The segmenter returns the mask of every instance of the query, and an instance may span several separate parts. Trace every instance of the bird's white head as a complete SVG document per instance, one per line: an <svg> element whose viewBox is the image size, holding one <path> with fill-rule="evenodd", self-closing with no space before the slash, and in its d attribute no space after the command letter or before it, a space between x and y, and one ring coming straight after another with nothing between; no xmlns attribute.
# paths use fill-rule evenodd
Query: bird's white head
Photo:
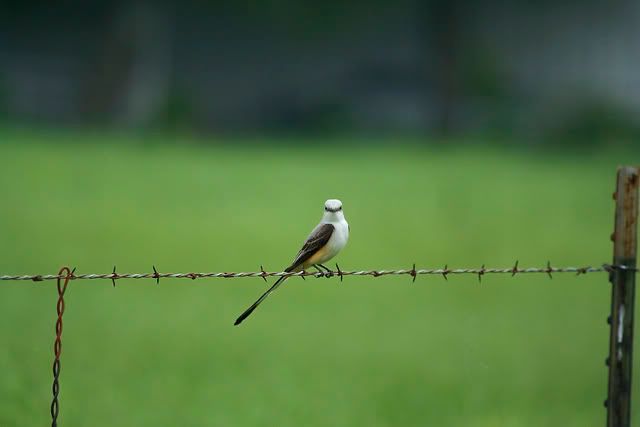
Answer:
<svg viewBox="0 0 640 427"><path fill-rule="evenodd" d="M338 222L344 220L344 215L342 207L342 202L337 199L329 199L325 202L324 209L323 222Z"/></svg>

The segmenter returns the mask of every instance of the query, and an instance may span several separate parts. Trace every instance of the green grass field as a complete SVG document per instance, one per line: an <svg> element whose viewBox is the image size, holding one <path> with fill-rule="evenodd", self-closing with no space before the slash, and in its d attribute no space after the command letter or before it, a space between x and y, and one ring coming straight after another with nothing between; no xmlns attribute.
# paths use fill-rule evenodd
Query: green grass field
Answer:
<svg viewBox="0 0 640 427"><path fill-rule="evenodd" d="M261 279L224 279L144 281L120 280L115 290L109 281L72 282L67 291L61 375L61 425L70 426L550 426L604 426L607 373L604 362L607 351L610 288L604 273L585 276L486 276L481 284L472 276L440 277L399 277L289 280L242 325L234 328L233 321L267 286ZM55 273L63 265L76 266L79 272L109 272L115 263L119 272L162 271L218 271L279 270L286 266L322 213L322 203L329 197L341 198L351 227L351 242L336 260L343 269L420 267L509 266L518 258L521 266L596 264L610 261L615 168L618 164L638 162L629 152L518 152L470 146L441 150L399 145L333 145L326 151L316 139L293 146L180 143L171 145L116 136L6 132L1 134L0 274ZM55 283L1 282L0 287L0 426L37 426L49 423L56 292ZM640 396L637 377L633 393Z"/></svg>

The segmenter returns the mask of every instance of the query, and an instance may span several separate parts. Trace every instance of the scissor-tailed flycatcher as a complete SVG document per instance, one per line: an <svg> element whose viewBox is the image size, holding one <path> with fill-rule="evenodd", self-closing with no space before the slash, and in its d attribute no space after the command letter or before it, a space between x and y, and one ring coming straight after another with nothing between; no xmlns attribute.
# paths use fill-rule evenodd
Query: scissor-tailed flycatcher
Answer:
<svg viewBox="0 0 640 427"><path fill-rule="evenodd" d="M334 199L330 199L325 202L323 217L320 222L313 230L306 240L303 246L290 266L285 269L286 272L296 272L305 270L309 267L312 266L321 271L319 267L323 267L326 271L331 271L322 264L335 256L346 244L348 240L350 228L344 216L342 208L342 201ZM238 325L256 309L261 302L283 282L289 276L282 276L253 304L237 318L234 325Z"/></svg>

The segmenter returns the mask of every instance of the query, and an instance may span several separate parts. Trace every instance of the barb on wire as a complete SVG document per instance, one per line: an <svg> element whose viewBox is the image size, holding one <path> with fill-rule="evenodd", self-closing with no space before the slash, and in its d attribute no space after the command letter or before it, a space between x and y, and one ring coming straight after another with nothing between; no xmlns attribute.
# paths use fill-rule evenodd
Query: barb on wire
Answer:
<svg viewBox="0 0 640 427"><path fill-rule="evenodd" d="M53 381L52 390L53 397L50 409L52 420L52 427L57 427L57 419L59 412L59 403L58 399L59 393L59 378L61 366L60 363L60 358L62 346L63 317L65 306L64 295L69 281L73 276L75 269L71 270L67 267L63 267L58 273L57 284L58 299L56 304L57 318L55 326L56 337L54 343ZM61 280L65 281L61 286Z"/></svg>
<svg viewBox="0 0 640 427"><path fill-rule="evenodd" d="M337 274L339 275L341 283L343 280L343 273L338 264L336 263Z"/></svg>
<svg viewBox="0 0 640 427"><path fill-rule="evenodd" d="M442 273L441 273L445 280L446 281L448 281L447 275L451 272L450 271L448 268L448 264L445 264L444 269L441 270L443 270Z"/></svg>
<svg viewBox="0 0 640 427"><path fill-rule="evenodd" d="M511 272L512 272L511 276L513 277L514 276L519 272L518 268L518 264L519 262L520 261L516 260Z"/></svg>
<svg viewBox="0 0 640 427"><path fill-rule="evenodd" d="M154 272L154 276L153 276L156 280L156 284L159 285L159 282L160 276L154 264L152 267Z"/></svg>
<svg viewBox="0 0 640 427"><path fill-rule="evenodd" d="M267 281L266 277L267 273L264 269L262 265L260 265L261 276L264 281L267 282Z"/></svg>
<svg viewBox="0 0 640 427"><path fill-rule="evenodd" d="M637 272L637 269L623 265L617 265L603 264L598 267L587 266L583 267L552 267L549 261L545 267L536 267L520 268L517 260L514 266L503 268L487 268L484 264L479 268L460 268L450 269L446 264L444 268L416 269L415 263L411 269L354 270L350 271L341 270L336 263L336 271L329 270L325 276L315 272L302 271L296 272L267 272L261 266L260 271L248 272L209 272L159 273L154 265L152 273L117 273L114 265L112 273L100 274L75 274L75 269L67 275L60 273L56 275L0 275L0 281L33 281L38 282L63 279L76 280L95 280L100 279L111 280L115 287L116 280L127 279L155 279L158 284L160 278L173 279L188 278L194 280L202 278L236 278L257 277L265 280L269 277L300 277L305 278L306 276L323 277L338 276L341 280L346 276L370 276L377 277L391 275L410 275L414 279L420 275L441 275L444 279L453 274L466 274L477 275L480 282L486 274L509 274L513 277L522 274L546 274L552 279L552 274L563 273L571 273L582 275L589 273L606 272L610 273L616 270Z"/></svg>
<svg viewBox="0 0 640 427"><path fill-rule="evenodd" d="M478 272L478 281L481 285L481 280L483 275L486 273L485 264L482 264L481 268Z"/></svg>
<svg viewBox="0 0 640 427"><path fill-rule="evenodd" d="M409 273L412 277L412 283L416 283L415 282L417 276L416 265L414 262L412 268Z"/></svg>

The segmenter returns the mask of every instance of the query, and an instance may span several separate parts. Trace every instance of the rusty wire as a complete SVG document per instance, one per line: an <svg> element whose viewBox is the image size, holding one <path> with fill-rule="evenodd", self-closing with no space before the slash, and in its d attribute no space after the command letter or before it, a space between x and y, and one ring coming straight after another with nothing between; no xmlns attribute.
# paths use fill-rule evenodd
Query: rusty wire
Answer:
<svg viewBox="0 0 640 427"><path fill-rule="evenodd" d="M298 276L305 277L309 276L318 277L338 277L342 280L346 276L370 276L377 277L391 275L411 275L413 281L420 275L440 275L446 279L450 275L466 274L477 275L479 280L486 274L508 274L512 276L520 274L532 274L539 273L551 276L557 273L566 273L583 274L601 272L606 272L610 273L616 270L637 271L637 269L622 265L603 264L598 266L572 267L553 267L549 261L545 267L534 267L520 268L517 261L513 266L504 268L490 268L483 265L478 268L448 268L448 264L441 268L416 269L415 263L410 269L372 270L363 270L343 271L336 263L336 270L322 273L311 271L289 272L267 272L261 267L260 271L246 272L198 272L176 273L160 273L153 265L153 272L141 273L118 273L114 265L111 273L96 274L92 273L80 274L75 274L75 269L69 272L68 276L61 273L57 275L0 275L0 281L40 281L65 279L74 280L91 280L102 279L111 281L114 287L118 279L155 279L158 284L161 279L168 279L233 278L258 277L266 280L267 277Z"/></svg>
<svg viewBox="0 0 640 427"><path fill-rule="evenodd" d="M56 427L59 410L59 403L58 399L59 391L59 377L61 368L60 361L60 357L62 349L63 316L65 308L64 296L69 281L73 276L75 269L71 271L68 267L64 267L58 272L57 283L57 287L58 297L56 305L57 317L55 328L56 337L54 343L53 379L52 390L53 397L50 409L52 420L52 427ZM61 286L61 280L65 281Z"/></svg>

